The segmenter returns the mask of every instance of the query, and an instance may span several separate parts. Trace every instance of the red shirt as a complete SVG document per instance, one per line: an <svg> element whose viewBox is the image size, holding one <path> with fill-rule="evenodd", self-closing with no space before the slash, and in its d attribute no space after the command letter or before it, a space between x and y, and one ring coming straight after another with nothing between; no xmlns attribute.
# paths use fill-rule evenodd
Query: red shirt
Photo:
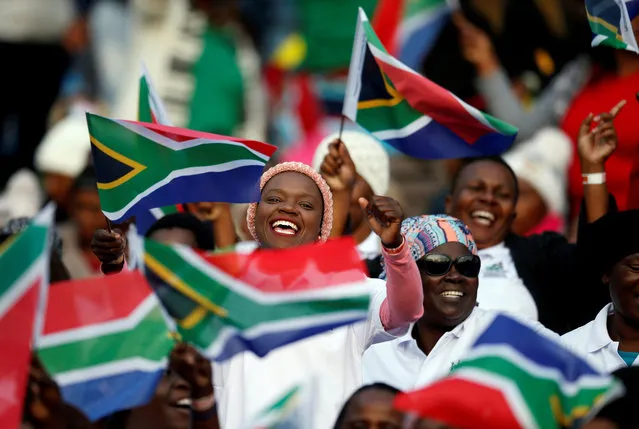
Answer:
<svg viewBox="0 0 639 429"><path fill-rule="evenodd" d="M569 169L568 186L572 217L578 214L583 194L581 171L577 151L577 139L580 125L589 113L598 114L608 111L624 98L628 102L614 121L618 136L618 148L606 163L606 169L608 189L615 197L620 210L625 210L627 206L627 196L629 188L629 178L634 158L639 148L639 104L635 99L635 94L639 89L639 72L626 77L619 77L613 74L602 74L590 82L575 99L569 108L561 126L573 142L573 159Z"/></svg>

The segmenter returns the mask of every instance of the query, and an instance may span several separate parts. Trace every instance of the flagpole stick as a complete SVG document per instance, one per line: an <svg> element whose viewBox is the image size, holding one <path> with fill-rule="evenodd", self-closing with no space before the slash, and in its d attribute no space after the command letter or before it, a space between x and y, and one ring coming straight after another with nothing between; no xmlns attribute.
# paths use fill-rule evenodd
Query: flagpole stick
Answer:
<svg viewBox="0 0 639 429"><path fill-rule="evenodd" d="M108 232L111 233L113 232L112 229L110 220L105 216L104 216L106 220L107 228Z"/></svg>
<svg viewBox="0 0 639 429"><path fill-rule="evenodd" d="M342 135L345 121L345 117L342 113L341 117L340 126L338 137L338 140L342 141L341 140Z"/></svg>

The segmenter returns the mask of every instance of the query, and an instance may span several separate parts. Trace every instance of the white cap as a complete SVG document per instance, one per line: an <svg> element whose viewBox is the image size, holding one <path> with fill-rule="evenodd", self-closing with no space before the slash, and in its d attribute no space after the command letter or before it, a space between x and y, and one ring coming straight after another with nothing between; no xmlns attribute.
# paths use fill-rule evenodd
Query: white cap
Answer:
<svg viewBox="0 0 639 429"><path fill-rule="evenodd" d="M341 139L345 144L354 163L357 173L369 184L375 195L385 195L389 189L390 171L390 163L389 156L382 143L370 135L366 133L355 131L343 131ZM339 137L339 133L335 133L324 138L317 148L313 157L312 165L314 169L319 170L324 159L328 152L328 145Z"/></svg>
<svg viewBox="0 0 639 429"><path fill-rule="evenodd" d="M567 188L567 170L572 159L572 148L571 141L564 132L555 128L546 128L537 132L530 140L520 143L511 151L504 155L504 159L510 166L518 177L530 183L544 200L551 212L565 215L567 208L566 196Z"/></svg>
<svg viewBox="0 0 639 429"><path fill-rule="evenodd" d="M70 115L57 123L47 132L35 153L35 165L37 170L42 173L55 173L75 178L85 169L88 163L90 154L90 143L88 129L84 115Z"/></svg>

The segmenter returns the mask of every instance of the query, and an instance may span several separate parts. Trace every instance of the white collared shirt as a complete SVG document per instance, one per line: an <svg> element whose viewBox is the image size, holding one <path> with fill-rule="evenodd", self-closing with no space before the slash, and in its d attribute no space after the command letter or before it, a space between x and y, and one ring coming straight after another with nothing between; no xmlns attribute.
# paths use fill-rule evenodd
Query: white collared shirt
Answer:
<svg viewBox="0 0 639 429"><path fill-rule="evenodd" d="M382 250L381 247L381 240L377 234L371 232L366 239L357 245L357 250L362 260L369 259L373 259L380 255Z"/></svg>
<svg viewBox="0 0 639 429"><path fill-rule="evenodd" d="M412 336L412 327L404 336L388 342L373 345L365 352L363 362L363 379L365 384L377 382L383 382L404 391L417 389L433 382L447 375L453 367L463 359L477 338L500 312L489 311L476 307L465 321L441 337L431 352L427 355L419 348L416 341ZM538 322L517 318L521 322L531 327L536 331L547 335L555 340L559 340L560 336L549 330Z"/></svg>
<svg viewBox="0 0 639 429"><path fill-rule="evenodd" d="M523 282L518 273L509 248L503 243L484 249L479 250L478 254L481 260L481 267L479 275L479 284L477 299L479 307L486 310L502 311L535 321L538 320L538 312L535 301Z"/></svg>
<svg viewBox="0 0 639 429"><path fill-rule="evenodd" d="M252 421L258 413L273 403L294 386L305 383L314 375L319 381L315 407L314 420L308 427L314 429L324 429L332 427L345 401L362 383L362 359L364 351L372 344L393 339L406 333L408 327L388 333L384 330L380 317L380 307L386 296L386 283L381 279L367 279L373 290L368 320L309 338L275 350L261 359L249 352L245 352L222 364L214 364L214 384L221 427L225 429L243 428Z"/></svg>
<svg viewBox="0 0 639 429"><path fill-rule="evenodd" d="M607 318L615 311L612 302L603 308L597 315L594 320L562 336L562 341L581 354L585 356L590 364L600 371L608 373L627 366L621 357L618 352L619 343L611 339L607 327ZM633 366L639 365L638 359L634 361Z"/></svg>

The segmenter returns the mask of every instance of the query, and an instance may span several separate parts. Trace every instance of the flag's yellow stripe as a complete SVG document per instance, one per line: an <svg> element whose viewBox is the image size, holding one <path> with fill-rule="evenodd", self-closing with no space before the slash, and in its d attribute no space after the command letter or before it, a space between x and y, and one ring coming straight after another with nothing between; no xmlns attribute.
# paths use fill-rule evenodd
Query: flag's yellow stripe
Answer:
<svg viewBox="0 0 639 429"><path fill-rule="evenodd" d="M120 154L109 148L100 142L94 137L90 136L91 143L97 147L101 151L118 161L134 169L130 171L130 172L116 180L106 183L97 182L98 189L106 190L116 188L134 177L147 168L147 167Z"/></svg>
<svg viewBox="0 0 639 429"><path fill-rule="evenodd" d="M219 317L225 317L229 314L225 309L213 303L201 295L189 286L181 279L147 252L145 252L144 259L146 265L165 282L209 311Z"/></svg>
<svg viewBox="0 0 639 429"><path fill-rule="evenodd" d="M358 110L361 109L367 109L381 107L391 107L395 106L404 100L404 99L389 83L384 73L381 72L384 83L386 90L391 97L390 99L379 99L359 101L357 105Z"/></svg>

